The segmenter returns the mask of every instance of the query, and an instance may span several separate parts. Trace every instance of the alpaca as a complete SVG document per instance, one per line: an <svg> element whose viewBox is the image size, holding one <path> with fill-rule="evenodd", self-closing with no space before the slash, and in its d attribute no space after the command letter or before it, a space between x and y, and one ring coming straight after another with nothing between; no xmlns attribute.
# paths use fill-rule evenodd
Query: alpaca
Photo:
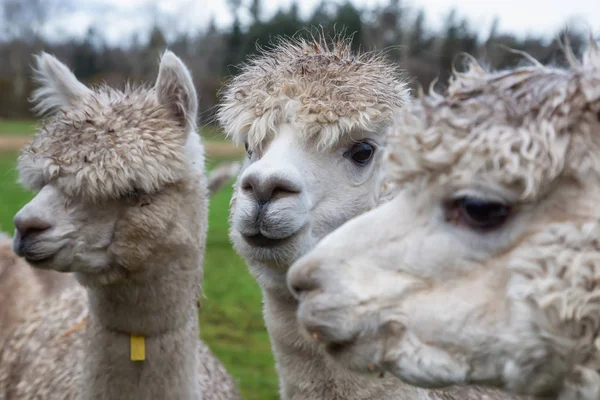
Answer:
<svg viewBox="0 0 600 400"><path fill-rule="evenodd" d="M430 93L398 114L396 126L389 135L386 162L396 195L391 201L343 225L320 242L315 249L290 267L287 285L299 300L298 319L306 336L315 339L329 355L350 370L377 373L385 370L412 384L424 387L442 387L453 384L479 384L501 388L507 392L548 399L591 400L600 399L600 213L597 203L600 193L600 50L593 38L580 63L565 45L570 68L545 67L531 59L533 65L500 72L487 71L473 60L465 73L455 73L445 94Z"/></svg>
<svg viewBox="0 0 600 400"><path fill-rule="evenodd" d="M227 183L238 175L241 165L239 162L224 162L217 165L214 170L211 171L207 179L208 180L207 185L209 196L213 195L217 192Z"/></svg>
<svg viewBox="0 0 600 400"><path fill-rule="evenodd" d="M12 239L6 233L0 232L0 302L1 306L0 311L0 352L3 347L3 342L13 329L25 319L39 302L58 293L67 288L76 284L75 278L70 274L45 269L33 268L23 259L17 256L12 249ZM239 168L239 163L222 162L207 176L207 186L210 197L216 193L232 178L236 176Z"/></svg>
<svg viewBox="0 0 600 400"><path fill-rule="evenodd" d="M323 237L346 221L378 204L381 184L380 162L383 133L392 120L392 116L407 101L408 93L400 72L381 57L372 53L357 55L351 53L349 42L341 39L328 43L321 37L313 41L300 39L283 40L271 50L264 52L244 67L225 89L218 117L226 133L238 144L244 143L248 153L234 187L230 217L230 236L236 251L245 259L263 294L265 323L270 336L280 378L280 395L283 400L338 399L479 399L457 391L456 396L443 392L438 398L428 391L415 389L392 378L376 379L348 372L332 361L318 345L302 337L296 322L297 302L286 287L286 274L290 265L309 250Z"/></svg>
<svg viewBox="0 0 600 400"><path fill-rule="evenodd" d="M19 180L38 194L15 215L14 251L35 268L73 273L81 284L39 304L32 316L14 330L2 350L0 365L0 398L89 399L231 399L240 397L231 379L199 339L197 296L201 288L203 255L207 225L207 191L204 173L204 150L196 130L197 99L191 76L185 66L173 53L166 51L161 58L157 81L153 88L127 88L121 91L106 87L91 89L80 83L64 64L44 52L36 58L36 76L42 85L34 94L35 111L51 114L18 158Z"/></svg>
<svg viewBox="0 0 600 400"><path fill-rule="evenodd" d="M6 234L0 231L0 352L4 342L12 329L20 323L34 308L43 298L49 297L75 284L75 280L72 276L54 271L34 269L12 251L12 239Z"/></svg>

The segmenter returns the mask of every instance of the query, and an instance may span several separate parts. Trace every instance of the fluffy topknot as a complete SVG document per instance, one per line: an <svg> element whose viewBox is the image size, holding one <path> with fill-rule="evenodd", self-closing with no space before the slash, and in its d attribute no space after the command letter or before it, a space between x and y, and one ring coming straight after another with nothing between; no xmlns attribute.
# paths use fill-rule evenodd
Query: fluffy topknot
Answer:
<svg viewBox="0 0 600 400"><path fill-rule="evenodd" d="M51 181L69 197L89 202L98 202L136 194L153 193L166 185L183 179L189 169L186 147L190 135L194 135L197 106L196 94L189 72L183 63L172 53L168 51L162 57L155 87L126 88L123 92L104 86L92 90L80 83L65 65L52 56L44 53L37 57L36 79L42 84L33 95L36 110L51 114L43 122L35 137L23 150L18 160L19 180L32 190L37 190ZM198 157L203 158L203 148L198 148Z"/></svg>
<svg viewBox="0 0 600 400"><path fill-rule="evenodd" d="M272 50L262 52L243 67L241 72L224 88L222 104L218 112L218 118L226 133L238 144L247 142L251 148L259 147L266 138L276 133L278 125L289 122L305 137L317 137L319 145L329 146L335 143L344 135L353 130L376 131L389 122L393 112L405 104L408 99L408 91L399 69L386 61L381 55L370 53L355 55L351 52L350 41L339 38L329 42L320 36L310 40L299 38L281 40Z"/></svg>
<svg viewBox="0 0 600 400"><path fill-rule="evenodd" d="M470 182L488 179L509 189L522 201L532 200L546 192L557 177L567 175L583 181L591 175L600 178L600 53L596 43L592 40L582 62L577 63L567 47L571 67L567 69L544 66L532 60L534 65L497 72L487 71L473 60L465 73L455 73L446 92L442 95L432 91L401 111L389 137L388 163L391 181L403 185L419 176L426 179L441 179L453 186L461 186Z"/></svg>
<svg viewBox="0 0 600 400"><path fill-rule="evenodd" d="M37 190L53 179L68 197L76 197L91 201L95 200L116 199L136 192L151 193L168 183L179 180L186 169L186 161L183 150L186 136L183 127L173 123L166 109L158 104L152 91L140 88L122 92L106 88L93 91L92 95L82 100L80 107L64 110L46 120L35 137L24 149L18 160L19 173L21 182L33 190Z"/></svg>

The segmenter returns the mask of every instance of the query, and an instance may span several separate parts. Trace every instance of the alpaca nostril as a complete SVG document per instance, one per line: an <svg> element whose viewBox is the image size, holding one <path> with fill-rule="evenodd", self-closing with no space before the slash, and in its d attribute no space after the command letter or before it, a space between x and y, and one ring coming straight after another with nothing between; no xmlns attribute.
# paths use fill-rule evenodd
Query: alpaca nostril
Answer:
<svg viewBox="0 0 600 400"><path fill-rule="evenodd" d="M252 184L248 181L244 181L244 183L242 185L242 190L246 192L253 192L253 188Z"/></svg>
<svg viewBox="0 0 600 400"><path fill-rule="evenodd" d="M291 281L289 286L290 290L294 296L298 299L308 293L313 292L319 289L319 284L315 279L307 278L308 277L300 278L297 277Z"/></svg>
<svg viewBox="0 0 600 400"><path fill-rule="evenodd" d="M302 289L300 286L293 285L295 286L291 286L291 288L290 288L293 295L297 298L301 297Z"/></svg>
<svg viewBox="0 0 600 400"><path fill-rule="evenodd" d="M48 222L39 218L21 218L17 216L13 221L16 229L21 237L22 238L29 236L43 233L51 228L51 224Z"/></svg>
<svg viewBox="0 0 600 400"><path fill-rule="evenodd" d="M317 259L305 256L292 265L287 274L287 282L288 288L295 297L299 299L308 293L321 289L321 283L318 272L322 264L317 257Z"/></svg>
<svg viewBox="0 0 600 400"><path fill-rule="evenodd" d="M300 193L300 190L292 187L288 185L279 185L281 186L276 186L272 191L271 198L289 196L295 195Z"/></svg>

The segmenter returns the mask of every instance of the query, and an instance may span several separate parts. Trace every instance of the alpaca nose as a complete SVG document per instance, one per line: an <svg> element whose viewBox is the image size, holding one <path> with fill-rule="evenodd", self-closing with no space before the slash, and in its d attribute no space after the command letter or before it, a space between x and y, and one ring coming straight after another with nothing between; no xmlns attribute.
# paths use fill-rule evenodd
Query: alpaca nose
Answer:
<svg viewBox="0 0 600 400"><path fill-rule="evenodd" d="M240 185L246 194L252 197L260 204L264 204L273 200L287 196L291 196L298 195L301 191L301 187L288 177L282 174L266 174L257 171L245 175Z"/></svg>
<svg viewBox="0 0 600 400"><path fill-rule="evenodd" d="M319 266L314 260L303 260L301 259L292 266L288 272L287 277L288 288L292 295L298 299L307 294L316 291L320 289L320 285L316 276L316 271Z"/></svg>
<svg viewBox="0 0 600 400"><path fill-rule="evenodd" d="M13 221L17 232L20 237L21 241L24 241L27 237L31 237L42 233L49 230L53 226L49 222L41 218L32 216L27 217L19 214L16 214Z"/></svg>

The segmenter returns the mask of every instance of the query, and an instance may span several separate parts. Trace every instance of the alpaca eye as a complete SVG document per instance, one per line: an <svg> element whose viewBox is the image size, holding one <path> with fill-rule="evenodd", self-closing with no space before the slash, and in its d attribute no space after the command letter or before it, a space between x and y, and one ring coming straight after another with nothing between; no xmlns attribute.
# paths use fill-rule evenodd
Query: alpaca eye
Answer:
<svg viewBox="0 0 600 400"><path fill-rule="evenodd" d="M471 197L462 197L457 199L453 200L449 208L447 218L457 223L463 224L480 231L488 231L498 228L505 223L511 214L511 207L499 201L492 201Z"/></svg>
<svg viewBox="0 0 600 400"><path fill-rule="evenodd" d="M360 166L364 166L368 164L371 160L375 151L374 146L366 142L361 142L351 146L353 147L344 154L347 157L351 158L354 162Z"/></svg>
<svg viewBox="0 0 600 400"><path fill-rule="evenodd" d="M245 142L245 149L249 157L250 156L252 155L252 151L250 150L248 142Z"/></svg>

